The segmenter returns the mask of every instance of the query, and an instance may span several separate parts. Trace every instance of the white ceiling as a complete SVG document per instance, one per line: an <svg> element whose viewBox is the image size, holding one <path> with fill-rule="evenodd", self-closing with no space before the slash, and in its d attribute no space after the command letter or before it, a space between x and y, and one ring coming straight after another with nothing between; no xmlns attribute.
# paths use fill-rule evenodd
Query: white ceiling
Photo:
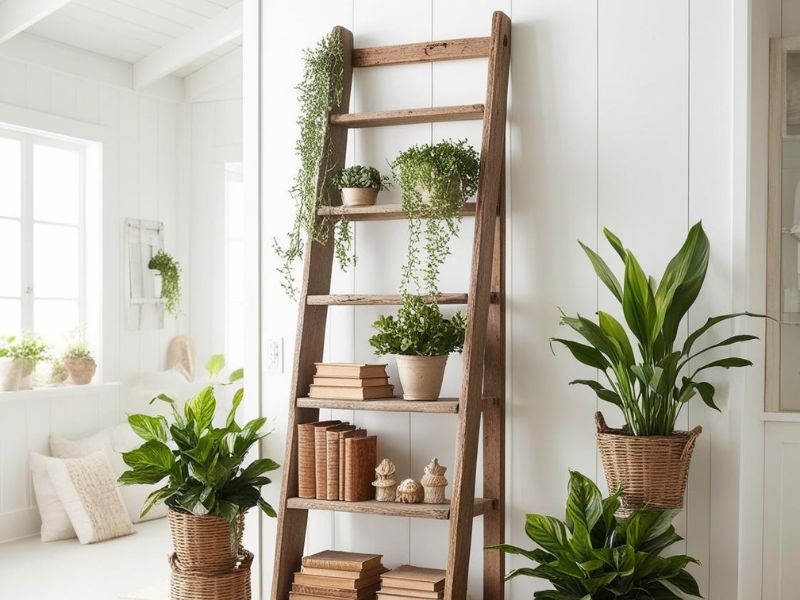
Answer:
<svg viewBox="0 0 800 600"><path fill-rule="evenodd" d="M135 63L239 2L239 0L73 0L62 8L27 29L29 33L131 63ZM174 72L175 76L184 77L237 48L241 43L240 39L224 45Z"/></svg>

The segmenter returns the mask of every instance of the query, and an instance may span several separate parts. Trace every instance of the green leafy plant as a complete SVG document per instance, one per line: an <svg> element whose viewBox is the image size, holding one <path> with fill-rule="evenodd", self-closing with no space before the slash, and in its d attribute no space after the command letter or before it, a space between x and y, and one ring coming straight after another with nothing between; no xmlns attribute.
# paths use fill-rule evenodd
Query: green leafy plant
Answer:
<svg viewBox="0 0 800 600"><path fill-rule="evenodd" d="M421 284L427 293L435 297L438 292L439 269L450 252L449 243L451 238L458 235L461 220L460 211L466 200L476 193L478 183L479 161L477 152L463 140L456 142L449 140L434 145L428 144L411 147L399 154L391 165L394 178L401 188L403 208L408 215L409 238L406 262L402 270L401 290L408 293L413 283L419 289ZM423 267L422 249L426 255ZM424 249L420 247L424 235Z"/></svg>
<svg viewBox="0 0 800 600"><path fill-rule="evenodd" d="M380 190L384 190L390 187L390 178L382 175L376 168L359 165L355 165L336 172L331 179L331 185L337 189L350 188L374 188Z"/></svg>
<svg viewBox="0 0 800 600"><path fill-rule="evenodd" d="M210 355L205 367L209 377L209 379L216 379L225 367L226 363L225 356L221 354ZM222 383L222 385L232 384L244 378L244 372L243 368L239 368L232 371L229 376L227 383Z"/></svg>
<svg viewBox="0 0 800 600"><path fill-rule="evenodd" d="M377 355L393 354L398 355L439 356L462 351L464 343L466 320L462 313L458 313L449 319L445 318L436 304L426 303L423 297L408 295L403 298L403 303L396 316L384 315L372 324L377 333L370 338L370 342Z"/></svg>
<svg viewBox="0 0 800 600"><path fill-rule="evenodd" d="M709 369L751 366L751 361L737 357L719 358L698 366L697 359L711 350L754 339L754 335L738 334L696 350L695 345L704 334L721 322L741 316L762 316L744 312L711 317L702 326L691 332L682 344L676 343L680 325L701 290L708 266L710 247L700 222L690 229L683 246L667 266L660 282L646 275L635 257L611 231L604 229L605 236L624 264L623 282L619 280L600 256L586 245L581 244L598 276L621 305L625 321L638 342L638 357L622 324L609 313L599 310L597 322L579 315L573 317L562 313L560 323L576 331L588 344L561 338L550 340L565 345L579 362L599 370L608 382L609 388L594 380L578 379L570 383L589 386L599 398L617 406L623 413L628 431L636 436L669 435L674 431L676 421L684 406L698 393L707 406L719 410L714 401L715 387L710 383L698 380L696 376Z"/></svg>
<svg viewBox="0 0 800 600"><path fill-rule="evenodd" d="M222 517L233 525L237 514L258 505L268 516L276 516L274 508L261 497L261 488L272 481L263 474L278 468L278 464L269 458L256 459L244 468L243 463L250 448L267 434L261 431L267 419L257 418L240 427L234 416L243 398L243 390L239 389L233 399L232 407L223 427L214 427L213 422L217 408L213 385L209 386L184 404L183 411L178 410L175 400L163 394L153 399L168 402L172 407L172 423L164 417L139 414L129 415L128 421L133 431L145 441L140 447L122 455L125 463L131 468L120 476L119 481L124 484L156 484L166 479L165 485L149 495L142 512L142 517L159 501L165 502L171 509L196 515L208 515Z"/></svg>
<svg viewBox="0 0 800 600"><path fill-rule="evenodd" d="M278 270L282 277L282 286L289 296L296 297L296 291L292 266L302 257L306 238L321 243L327 242L331 227L330 219L326 217L318 218L317 211L320 206L331 205L330 182L335 165L329 120L330 111L341 103L343 92L344 53L341 35L335 31L321 39L315 47L304 51L304 69L301 81L297 86L300 111L298 122L300 133L294 149L301 163L290 192L295 202L295 215L286 245L282 246L277 240L273 240L273 248L281 262ZM352 236L349 223L343 219L337 222L334 233L336 256L341 268L346 269L354 260L352 253Z"/></svg>
<svg viewBox="0 0 800 600"><path fill-rule="evenodd" d="M49 383L53 383L57 384L62 383L69 377L69 373L64 364L62 358L52 358L50 361L50 372L48 378Z"/></svg>
<svg viewBox="0 0 800 600"><path fill-rule="evenodd" d="M82 333L75 336L66 346L61 358L64 359L73 359L92 358L92 352L83 334Z"/></svg>
<svg viewBox="0 0 800 600"><path fill-rule="evenodd" d="M181 268L179 263L169 254L163 250L159 250L150 260L147 268L159 271L162 279L161 297L165 302L165 308L170 314L177 315L180 309L181 294L180 279Z"/></svg>
<svg viewBox="0 0 800 600"><path fill-rule="evenodd" d="M48 347L40 337L31 335L25 335L20 338L13 336L7 336L4 341L3 348L3 356L14 359L21 359L27 361L33 368L38 363L47 359Z"/></svg>
<svg viewBox="0 0 800 600"><path fill-rule="evenodd" d="M620 490L604 500L594 482L577 472L571 471L565 521L549 516L529 513L526 517L525 533L540 547L529 550L506 544L489 547L527 558L537 564L535 568L524 567L513 570L506 575L506 579L523 576L545 579L553 585L554 590L534 592L534 599L547 600L680 600L688 596L701 597L697 582L685 567L698 561L686 555L660 556L662 551L682 539L671 524L678 511L636 511L628 519L617 519L614 514L620 506Z"/></svg>

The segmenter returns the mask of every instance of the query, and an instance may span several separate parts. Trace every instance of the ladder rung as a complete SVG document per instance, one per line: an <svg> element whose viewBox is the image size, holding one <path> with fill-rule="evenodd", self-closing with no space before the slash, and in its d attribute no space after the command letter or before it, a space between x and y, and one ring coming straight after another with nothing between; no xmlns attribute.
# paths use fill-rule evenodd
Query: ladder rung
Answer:
<svg viewBox="0 0 800 600"><path fill-rule="evenodd" d="M352 58L352 67L367 67L392 65L408 63L480 58L489 57L490 37L478 37L476 38L466 38L398 45L371 47L353 49Z"/></svg>
<svg viewBox="0 0 800 600"><path fill-rule="evenodd" d="M322 305L326 306L337 305L353 306L360 305L401 305L403 297L399 294L380 295L380 294L330 294L326 295L307 295L307 305ZM468 294L464 293L445 293L437 295L437 304L448 304L452 305L467 304L468 300ZM500 296L496 293L490 293L490 303L497 303ZM431 300L431 296L425 296L426 302Z"/></svg>
<svg viewBox="0 0 800 600"><path fill-rule="evenodd" d="M371 400L352 400L305 398L297 398L297 407L302 408L330 409L339 410L357 410L387 412L403 412L449 414L458 413L459 398L444 398L434 401L411 401L398 398Z"/></svg>
<svg viewBox="0 0 800 600"><path fill-rule="evenodd" d="M484 104L479 104L463 105L395 110L374 112L358 113L332 114L329 121L334 125L355 128L390 126L424 123L446 122L483 119L484 113Z"/></svg>
<svg viewBox="0 0 800 600"><path fill-rule="evenodd" d="M401 204L381 204L370 206L323 206L318 209L317 213L319 216L335 218L344 217L351 221L394 220L401 220L407 218L407 214L403 209ZM473 202L467 202L462 207L460 215L465 216L474 216L476 212L476 204Z"/></svg>
<svg viewBox="0 0 800 600"><path fill-rule="evenodd" d="M443 520L449 520L451 509L450 504L409 504L393 502L379 502L375 500L356 502L351 502L335 500L325 500L298 498L288 498L287 503L288 509L317 510L381 515L401 517L424 518ZM494 504L492 499L476 498L474 502L474 517L493 509Z"/></svg>

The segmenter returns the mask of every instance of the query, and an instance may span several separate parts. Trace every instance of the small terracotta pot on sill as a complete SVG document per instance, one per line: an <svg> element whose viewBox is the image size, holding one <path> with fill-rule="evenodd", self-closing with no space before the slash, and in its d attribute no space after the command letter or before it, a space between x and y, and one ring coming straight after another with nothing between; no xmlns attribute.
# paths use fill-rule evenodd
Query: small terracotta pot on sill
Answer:
<svg viewBox="0 0 800 600"><path fill-rule="evenodd" d="M341 188L342 197L342 201L345 206L370 206L376 203L377 196L379 188Z"/></svg>
<svg viewBox="0 0 800 600"><path fill-rule="evenodd" d="M64 358L63 363L69 374L69 380L72 384L79 385L86 385L90 383L95 375L97 366L95 360L89 356L82 358Z"/></svg>

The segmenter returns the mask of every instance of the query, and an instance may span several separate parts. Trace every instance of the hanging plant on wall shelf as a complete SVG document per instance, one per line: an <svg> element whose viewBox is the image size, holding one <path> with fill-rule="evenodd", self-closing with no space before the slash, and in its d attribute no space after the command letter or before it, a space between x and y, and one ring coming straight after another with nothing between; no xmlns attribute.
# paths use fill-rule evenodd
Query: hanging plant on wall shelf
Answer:
<svg viewBox="0 0 800 600"><path fill-rule="evenodd" d="M148 264L148 268L159 272L162 281L160 298L165 301L165 310L171 314L177 315L180 309L181 292L180 283L180 276L181 268L179 263L169 254L160 249L150 260Z"/></svg>
<svg viewBox="0 0 800 600"><path fill-rule="evenodd" d="M401 288L402 293L409 293L412 283L419 291L421 287L435 299L438 292L439 269L450 252L449 244L452 237L458 235L462 206L477 190L479 166L478 152L464 140L456 142L449 140L433 145L412 146L397 156L391 166L395 180L401 188L403 209L407 213L409 233L407 259L402 271ZM424 236L424 249L420 247ZM425 255L423 264L422 249Z"/></svg>
<svg viewBox="0 0 800 600"><path fill-rule="evenodd" d="M344 51L340 34L334 31L321 39L315 47L304 51L304 69L302 79L297 86L300 115L298 122L300 133L294 150L301 162L290 192L295 202L295 215L286 245L281 245L277 240L273 241L274 250L280 260L279 272L282 276L282 286L289 296L296 297L296 291L292 266L302 257L306 238L321 243L327 242L331 227L330 218L317 219L317 211L320 206L329 206L331 202L331 176L335 169L332 141L329 134L329 112L341 103L343 92ZM346 219L341 219L336 223L334 233L336 257L341 268L345 269L354 262L350 224Z"/></svg>

